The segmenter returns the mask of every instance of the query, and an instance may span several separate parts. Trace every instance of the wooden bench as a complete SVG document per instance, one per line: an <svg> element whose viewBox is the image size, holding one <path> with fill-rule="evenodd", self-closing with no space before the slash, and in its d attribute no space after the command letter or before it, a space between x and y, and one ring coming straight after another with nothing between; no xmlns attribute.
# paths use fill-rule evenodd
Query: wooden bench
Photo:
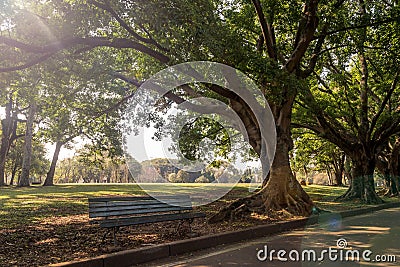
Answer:
<svg viewBox="0 0 400 267"><path fill-rule="evenodd" d="M102 243L111 228L113 231L114 244L117 244L116 234L120 226L126 226L178 220L182 221L178 224L177 231L181 225L183 221L189 221L189 227L194 218L206 217L204 213L193 213L190 196L186 195L174 196L158 196L155 198L148 196L118 197L107 197L89 198L89 215L90 223L98 223L100 227L109 229L102 238Z"/></svg>

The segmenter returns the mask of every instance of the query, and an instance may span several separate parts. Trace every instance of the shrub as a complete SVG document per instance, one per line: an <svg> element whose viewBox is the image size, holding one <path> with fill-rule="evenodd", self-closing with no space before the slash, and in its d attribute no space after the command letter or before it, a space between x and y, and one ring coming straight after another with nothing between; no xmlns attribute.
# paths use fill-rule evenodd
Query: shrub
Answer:
<svg viewBox="0 0 400 267"><path fill-rule="evenodd" d="M196 183L208 183L210 182L208 178L202 175L203 176L201 176L196 179L195 180Z"/></svg>
<svg viewBox="0 0 400 267"><path fill-rule="evenodd" d="M178 178L177 174L173 173L170 173L168 176L168 181L172 183L180 183L183 181L179 179Z"/></svg>

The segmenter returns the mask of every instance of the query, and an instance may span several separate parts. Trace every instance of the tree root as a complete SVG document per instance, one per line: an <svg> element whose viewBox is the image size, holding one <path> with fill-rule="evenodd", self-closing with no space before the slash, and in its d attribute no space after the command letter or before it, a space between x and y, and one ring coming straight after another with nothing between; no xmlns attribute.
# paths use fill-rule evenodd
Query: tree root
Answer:
<svg viewBox="0 0 400 267"><path fill-rule="evenodd" d="M367 204L381 204L385 202L376 194L367 195L366 193L362 195L360 193L353 190L352 191L351 186L344 194L336 198L335 197L335 201L345 201L360 200L362 203Z"/></svg>
<svg viewBox="0 0 400 267"><path fill-rule="evenodd" d="M303 216L308 216L314 213L318 213L320 210L316 208L309 198L296 197L287 193L277 192L270 192L269 197L265 197L265 192L262 190L252 195L235 201L226 207L222 208L218 213L209 218L208 223L215 223L223 221L231 221L248 215L252 213L267 214L272 217L282 217L283 214L284 217Z"/></svg>
<svg viewBox="0 0 400 267"><path fill-rule="evenodd" d="M215 223L223 221L232 221L236 216L236 218L242 216L251 212L250 208L251 204L255 199L257 197L258 193L253 194L253 195L239 199L235 201L226 207L222 208L218 213L214 215L210 218L208 220L209 223Z"/></svg>

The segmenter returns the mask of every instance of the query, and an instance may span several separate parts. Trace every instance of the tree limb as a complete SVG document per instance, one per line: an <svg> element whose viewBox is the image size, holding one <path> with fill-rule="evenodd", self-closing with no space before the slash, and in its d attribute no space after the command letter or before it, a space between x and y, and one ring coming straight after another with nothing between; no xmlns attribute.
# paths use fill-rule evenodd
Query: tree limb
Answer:
<svg viewBox="0 0 400 267"><path fill-rule="evenodd" d="M319 37L313 51L311 58L309 62L307 70L301 71L300 77L305 78L309 76L314 70L319 56L321 54L321 50L324 42L325 40L326 35L323 34L323 35ZM323 26L322 33L326 33L326 32L328 28L328 24L326 24Z"/></svg>
<svg viewBox="0 0 400 267"><path fill-rule="evenodd" d="M298 68L300 62L309 46L310 43L313 39L315 31L318 25L317 9L318 5L318 0L309 0L311 1L306 1L303 17L300 22L295 43L295 48L292 54L288 60L285 65L285 69L290 73L291 73Z"/></svg>
<svg viewBox="0 0 400 267"><path fill-rule="evenodd" d="M136 33L117 13L111 6L110 2L108 0L104 0L104 4L96 1L94 0L89 0L89 2L97 7L102 9L105 11L109 12L127 32L131 35L137 40L144 43L154 45L161 50L165 52L169 51L168 50L160 45L160 44L153 39L151 38L145 38Z"/></svg>
<svg viewBox="0 0 400 267"><path fill-rule="evenodd" d="M400 73L400 68L399 68L396 73L395 77L392 83L391 87L387 93L381 105L380 106L379 110L374 116L371 121L370 127L368 131L368 136L370 137L375 126L379 118L382 114L384 110L386 105L390 99L394 91L397 86L398 80Z"/></svg>
<svg viewBox="0 0 400 267"><path fill-rule="evenodd" d="M259 0L252 0L254 6L259 20L263 35L263 38L265 42L267 48L267 52L270 58L276 60L277 58L273 42L274 38L272 35L271 27L270 26L266 20L262 8L262 6Z"/></svg>
<svg viewBox="0 0 400 267"><path fill-rule="evenodd" d="M33 66L38 64L46 60L55 54L56 53L50 53L39 57L31 61L21 65L10 67L0 68L0 73L3 72L11 72L26 69Z"/></svg>
<svg viewBox="0 0 400 267"><path fill-rule="evenodd" d="M8 46L17 48L30 53L37 54L44 54L42 57L19 67L12 67L0 69L1 72L12 71L16 68L19 69L27 68L39 63L47 59L52 55L62 50L71 48L75 46L82 45L86 46L91 49L98 47L126 48L130 48L148 55L161 62L166 64L170 61L169 57L142 44L132 40L124 38L120 38L108 39L104 37L75 37L54 42L47 45L41 46L26 44L13 39L2 36L0 36L0 42Z"/></svg>
<svg viewBox="0 0 400 267"><path fill-rule="evenodd" d="M353 25L339 29L327 32L326 35L332 35L341 32L356 29L366 28L369 27L376 26L389 23L392 22L399 21L400 17L398 15L397 17L391 18L385 20L372 22L359 25ZM320 37L316 37L314 38L318 38Z"/></svg>

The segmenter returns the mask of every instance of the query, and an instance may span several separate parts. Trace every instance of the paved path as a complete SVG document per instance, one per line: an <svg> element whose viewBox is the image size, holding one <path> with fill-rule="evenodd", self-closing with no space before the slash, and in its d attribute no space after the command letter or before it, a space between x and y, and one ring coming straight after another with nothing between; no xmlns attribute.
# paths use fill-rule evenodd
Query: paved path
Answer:
<svg viewBox="0 0 400 267"><path fill-rule="evenodd" d="M303 230L298 230L276 236L272 236L230 245L222 246L190 254L162 260L145 265L149 267L158 266L168 267L173 266L185 267L194 266L200 267L217 266L278 266L302 267L325 266L400 266L400 208L393 208L359 216L342 219L336 215L328 215L320 218L321 225L307 227ZM390 260L391 255L395 256L396 262L378 262L374 259L386 257ZM337 243L338 239L342 239L340 245L347 243L346 249L337 250ZM280 255L282 259L287 258L286 262L278 260L277 255L279 250L283 250L287 253ZM257 257L257 252L262 260L265 256L264 250L268 252L266 261L260 261ZM361 261L353 261L352 259L357 257L358 252ZM370 263L362 258L364 253L365 257L371 259ZM274 250L272 262L269 257L272 250ZM297 251L299 255L299 261L296 260L297 254L291 250ZM300 260L304 254L305 261ZM313 251L315 251L316 261L314 258ZM341 253L344 260L340 261ZM349 258L346 262L346 253Z"/></svg>

